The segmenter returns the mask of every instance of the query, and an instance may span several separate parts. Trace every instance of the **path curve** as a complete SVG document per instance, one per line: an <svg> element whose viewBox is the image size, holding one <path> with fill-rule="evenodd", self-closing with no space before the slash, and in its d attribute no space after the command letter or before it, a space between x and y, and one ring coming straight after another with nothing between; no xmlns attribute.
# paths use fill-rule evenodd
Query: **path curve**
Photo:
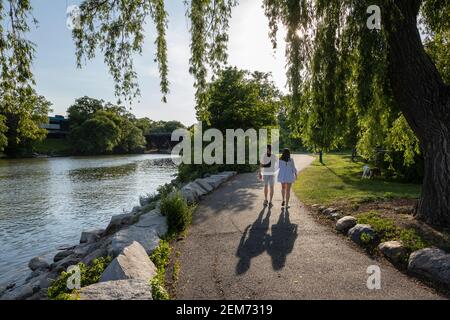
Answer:
<svg viewBox="0 0 450 320"><path fill-rule="evenodd" d="M197 209L187 238L176 245L181 254L179 258L181 269L176 290L176 299L438 299L442 297L433 290L413 278L404 275L383 259L376 261L354 246L348 240L315 221L302 203L294 195L288 215L282 215L280 187L276 186L274 201L275 207L269 212L262 207L263 198L262 185L257 179L255 173L238 175L201 201ZM367 268L372 265L378 265L381 270L381 290L369 290L366 285L368 277ZM305 155L295 155L296 166L300 171L312 162L313 158Z"/></svg>

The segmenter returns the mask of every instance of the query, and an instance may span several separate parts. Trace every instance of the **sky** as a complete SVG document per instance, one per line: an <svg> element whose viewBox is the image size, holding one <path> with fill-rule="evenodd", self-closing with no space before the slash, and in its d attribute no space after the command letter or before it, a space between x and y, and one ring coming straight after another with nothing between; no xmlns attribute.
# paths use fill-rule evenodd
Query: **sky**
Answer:
<svg viewBox="0 0 450 320"><path fill-rule="evenodd" d="M117 98L114 94L114 84L101 55L86 63L82 69L76 68L75 49L70 31L66 26L66 7L82 2L78 0L32 0L34 17L39 21L37 28L31 31L30 36L37 48L33 69L35 74L38 93L44 96L53 103L53 113L65 115L67 108L79 97L86 96L116 103ZM138 117L148 117L154 120L177 120L187 125L195 123L195 108L193 79L189 72L189 50L190 36L188 30L188 22L185 16L185 8L182 0L168 0L166 5L169 16L169 24L167 33L169 69L170 92L167 103L160 102L162 96L159 90L159 77L156 63L154 63L155 49L153 44L155 34L153 25L149 22L145 29L147 33L142 55L137 55L134 60L142 96L134 100L128 107ZM233 11L230 23L229 57L228 64L252 71L271 72L276 85L284 91L286 82L285 69L285 59L284 32L280 31L278 37L278 49L274 52L268 37L268 24L261 5L261 0L240 0L240 4Z"/></svg>

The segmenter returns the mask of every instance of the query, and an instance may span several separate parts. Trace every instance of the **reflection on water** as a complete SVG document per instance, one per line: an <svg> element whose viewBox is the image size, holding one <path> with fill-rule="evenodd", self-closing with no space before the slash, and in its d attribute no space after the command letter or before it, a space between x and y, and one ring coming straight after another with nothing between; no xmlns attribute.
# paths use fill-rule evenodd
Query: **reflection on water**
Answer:
<svg viewBox="0 0 450 320"><path fill-rule="evenodd" d="M68 158L33 159L15 160L0 160L0 284L21 279L28 273L27 264L32 257L43 254L50 259L59 245L78 242L82 229L105 228L112 215L123 213L138 204L139 196L154 192L161 185L173 179L176 169L169 156L161 155L137 155L131 156L78 157Z"/></svg>

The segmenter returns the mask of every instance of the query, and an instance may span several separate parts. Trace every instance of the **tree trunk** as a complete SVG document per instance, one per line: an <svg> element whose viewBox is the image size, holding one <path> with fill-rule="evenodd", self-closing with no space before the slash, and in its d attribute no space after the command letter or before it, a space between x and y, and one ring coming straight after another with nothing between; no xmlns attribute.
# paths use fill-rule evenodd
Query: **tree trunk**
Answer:
<svg viewBox="0 0 450 320"><path fill-rule="evenodd" d="M323 164L323 151L321 150L320 149L319 154L320 163Z"/></svg>
<svg viewBox="0 0 450 320"><path fill-rule="evenodd" d="M386 14L384 21L389 47L389 74L394 97L406 119L420 141L424 155L425 165L425 172L421 197L417 210L416 216L427 223L437 226L450 226L450 88L444 84L434 64L424 49L417 26L417 18L422 0L394 0L396 8L384 8L385 12L392 12L401 11L401 16L395 14L390 16Z"/></svg>

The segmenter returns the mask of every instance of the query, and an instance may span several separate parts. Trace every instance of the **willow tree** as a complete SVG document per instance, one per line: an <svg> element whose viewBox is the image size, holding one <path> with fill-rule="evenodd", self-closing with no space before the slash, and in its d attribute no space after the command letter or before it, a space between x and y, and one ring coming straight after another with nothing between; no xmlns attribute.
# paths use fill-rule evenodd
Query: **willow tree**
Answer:
<svg viewBox="0 0 450 320"><path fill-rule="evenodd" d="M286 39L287 78L292 97L293 113L302 113L302 90L307 82L311 84L312 94L315 105L320 107L319 128L331 136L344 129L339 126L342 115L346 113L345 90L349 77L348 66L357 61L357 75L353 76L358 93L358 105L369 114L386 107L388 101L401 111L420 143L425 160L425 174L422 193L417 212L419 218L433 225L450 225L450 89L443 81L435 64L426 52L418 28L419 13L428 38L443 36L449 29L450 2L438 0L263 0L262 4L269 21L270 37L275 49L277 32L282 25L287 30ZM140 52L144 38L144 21L148 15L153 21L157 31L156 44L156 60L159 66L163 98L168 92L167 46L165 39L168 16L162 0L86 0L82 3L81 28L74 32L79 63L83 57L91 58L99 47L104 54L105 59L117 84L117 93L127 95L137 93L136 76L132 63L132 54ZM227 30L232 8L237 4L235 0L185 0L186 14L190 22L191 44L190 71L195 79L198 118L203 121L209 119L205 107L205 93L208 71L216 72L226 61ZM382 30L370 30L367 26L367 8L372 5L378 5L382 14ZM439 50L447 53L450 49L447 41L445 46Z"/></svg>
<svg viewBox="0 0 450 320"><path fill-rule="evenodd" d="M425 159L425 174L422 193L417 212L417 217L433 225L449 226L450 220L450 116L450 90L443 80L434 62L426 52L418 28L418 16L422 18L421 22L429 39L448 36L450 5L449 1L433 0L261 0L262 5L268 18L272 43L276 48L276 34L282 25L286 30L286 53L288 86L291 92L294 113L302 113L302 87L314 78L313 62L317 52L324 50L325 54L317 69L321 78L335 80L323 87L326 105L335 107L330 114L342 115L346 108L341 96L344 83L347 79L345 68L356 56L358 65L355 85L358 90L358 100L361 108L371 112L373 105L382 108L384 98L392 97L392 101L401 112L418 139ZM116 83L116 94L130 99L139 94L135 70L133 66L133 55L141 53L145 35L145 22L152 21L156 31L156 53L154 59L159 68L161 89L164 101L169 91L166 32L168 24L168 16L164 0L84 0L81 5L80 27L73 32L79 66L100 51ZM191 46L190 71L195 79L197 106L197 115L200 120L207 120L205 87L210 73L214 73L226 63L227 32L232 9L237 4L237 0L185 0L186 16L190 22ZM29 20L22 17L31 11L27 0L4 0L19 10L10 16L16 25L14 35L5 37L3 31L0 43L0 56L2 60L2 89L14 82L26 82L31 78L29 64L34 47L21 36L28 28ZM382 30L368 30L367 25L367 8L371 5L379 5L382 16ZM448 56L450 42L442 40L436 53L438 57Z"/></svg>
<svg viewBox="0 0 450 320"><path fill-rule="evenodd" d="M47 131L41 128L41 124L48 122L48 114L51 104L44 97L37 94L34 87L34 81L31 68L34 55L34 44L27 39L27 34L35 21L32 17L30 1L24 0L11 0L7 1L0 1L0 67L1 71L0 78L0 151L4 151L9 156L17 156L30 151L32 142L41 140L46 137Z"/></svg>

